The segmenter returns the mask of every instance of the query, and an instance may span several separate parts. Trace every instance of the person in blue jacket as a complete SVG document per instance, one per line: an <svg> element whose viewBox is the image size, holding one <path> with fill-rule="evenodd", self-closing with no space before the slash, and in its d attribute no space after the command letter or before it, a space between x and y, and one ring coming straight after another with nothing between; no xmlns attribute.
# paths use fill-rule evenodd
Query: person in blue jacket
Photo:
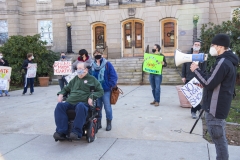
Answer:
<svg viewBox="0 0 240 160"><path fill-rule="evenodd" d="M94 61L92 67L92 75L99 81L102 86L102 87L104 90L104 95L100 98L98 98L97 103L97 105L100 109L98 119L98 127L99 129L103 127L101 126L102 112L102 106L104 105L105 112L106 114L107 124L106 131L110 131L112 127L111 122L113 118L112 113L112 109L110 101L111 92L111 88L115 87L117 83L118 77L116 72L112 64L104 58L102 56L103 53L99 50L95 50L93 54L95 60Z"/></svg>

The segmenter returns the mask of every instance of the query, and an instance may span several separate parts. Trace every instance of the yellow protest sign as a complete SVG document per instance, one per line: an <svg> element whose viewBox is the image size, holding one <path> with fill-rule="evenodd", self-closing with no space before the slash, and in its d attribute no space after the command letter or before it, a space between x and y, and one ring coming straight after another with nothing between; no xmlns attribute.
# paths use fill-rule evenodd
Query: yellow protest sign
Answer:
<svg viewBox="0 0 240 160"><path fill-rule="evenodd" d="M162 66L163 56L162 56L158 54L153 54L145 53L144 56L144 58L143 71L146 72L154 74L160 74L158 75L162 74Z"/></svg>

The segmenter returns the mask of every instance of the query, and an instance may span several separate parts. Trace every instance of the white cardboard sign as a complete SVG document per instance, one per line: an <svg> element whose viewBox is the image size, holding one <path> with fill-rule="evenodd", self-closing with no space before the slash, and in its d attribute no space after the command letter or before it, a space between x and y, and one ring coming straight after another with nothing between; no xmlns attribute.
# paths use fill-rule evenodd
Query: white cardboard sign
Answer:
<svg viewBox="0 0 240 160"><path fill-rule="evenodd" d="M68 83L76 76L77 76L77 72L73 72L75 73L72 73L65 77L65 78Z"/></svg>
<svg viewBox="0 0 240 160"><path fill-rule="evenodd" d="M199 82L195 77L185 85L182 88L181 86L181 90L184 95L190 103L194 108L201 102L202 98L203 89L192 83L198 83L199 85Z"/></svg>
<svg viewBox="0 0 240 160"><path fill-rule="evenodd" d="M27 70L27 76L26 74L27 78L35 78L36 76L37 67L37 63L28 63L28 67L29 67Z"/></svg>
<svg viewBox="0 0 240 160"><path fill-rule="evenodd" d="M53 64L54 70L54 75L68 75L72 73L72 62L70 61L55 61L54 66Z"/></svg>
<svg viewBox="0 0 240 160"><path fill-rule="evenodd" d="M12 68L11 67L1 66L0 67L0 90L9 90L9 87L10 85L8 80L10 80Z"/></svg>

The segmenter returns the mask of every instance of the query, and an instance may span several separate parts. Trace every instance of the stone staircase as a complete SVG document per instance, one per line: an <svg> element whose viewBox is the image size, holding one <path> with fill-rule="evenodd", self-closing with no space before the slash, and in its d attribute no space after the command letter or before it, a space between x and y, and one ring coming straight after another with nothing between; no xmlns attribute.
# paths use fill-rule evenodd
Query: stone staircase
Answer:
<svg viewBox="0 0 240 160"><path fill-rule="evenodd" d="M118 75L118 84L130 85L143 84L150 84L149 81L149 74L145 72L142 73L142 65L143 60L142 56L141 58L134 57L136 58L132 58L112 59L108 59L113 65ZM168 66L163 68L163 79L162 84L167 85L175 85L182 84L181 78L179 74L175 69L173 57L166 57L166 60L168 64ZM178 70L182 69L181 68L180 66ZM143 73L143 82L142 79L142 75Z"/></svg>
<svg viewBox="0 0 240 160"><path fill-rule="evenodd" d="M149 81L149 74L145 72L142 72L142 67L143 57L135 57L133 58L111 59L108 59L113 65L118 75L118 84L130 85L145 84L150 84ZM173 57L166 57L166 60L168 64L168 66L163 68L163 77L162 84L165 85L174 85L183 84L181 80L181 78L179 74L175 69ZM57 81L56 76L53 76L50 84L58 84L58 79ZM76 59L76 57L69 57L69 59L72 58ZM179 69L177 70L181 70L181 66L177 68ZM142 79L142 73L143 75L143 82Z"/></svg>

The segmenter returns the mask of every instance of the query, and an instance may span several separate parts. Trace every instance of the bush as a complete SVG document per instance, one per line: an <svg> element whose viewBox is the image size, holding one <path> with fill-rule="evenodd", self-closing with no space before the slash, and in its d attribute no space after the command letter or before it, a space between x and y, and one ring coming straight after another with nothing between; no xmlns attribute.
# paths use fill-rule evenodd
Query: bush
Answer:
<svg viewBox="0 0 240 160"><path fill-rule="evenodd" d="M240 8L238 8L233 11L234 15L231 21L222 22L222 24L220 25L212 24L214 23L203 24L201 28L201 33L200 38L203 43L202 44L201 50L205 53L209 53L209 51L212 38L217 34L221 33L225 33L229 35L230 39L230 47L240 58L240 39L237 38L240 37ZM211 67L215 62L215 57L213 57L209 54L209 57L207 63L207 71L209 71Z"/></svg>
<svg viewBox="0 0 240 160"><path fill-rule="evenodd" d="M41 35L37 34L33 36L21 36L19 35L15 36L11 36L7 42L1 47L0 46L0 50L4 55L5 59L9 62L10 67L12 67L11 82L11 84L16 85L21 85L23 79L22 74L23 72L21 68L23 63L23 62L27 57L26 58L27 53L33 53L34 57L33 63L37 63L37 72L36 77L47 76L51 77L53 74L53 65L54 61L59 59L59 54L55 53L52 51L48 51L44 45L47 43L40 40L40 36Z"/></svg>

